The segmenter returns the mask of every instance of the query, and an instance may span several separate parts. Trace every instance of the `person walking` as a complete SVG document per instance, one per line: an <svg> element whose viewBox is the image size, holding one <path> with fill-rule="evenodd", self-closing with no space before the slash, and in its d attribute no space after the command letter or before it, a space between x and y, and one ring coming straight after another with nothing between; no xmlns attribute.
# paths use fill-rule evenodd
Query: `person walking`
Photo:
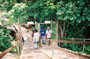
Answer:
<svg viewBox="0 0 90 59"><path fill-rule="evenodd" d="M33 38L34 46L35 48L39 48L39 40L40 36L37 30L35 28L35 30Z"/></svg>
<svg viewBox="0 0 90 59"><path fill-rule="evenodd" d="M47 38L48 42L47 42L49 46L51 43L51 41L50 41L52 33L52 29L51 31L49 27L48 26L46 33Z"/></svg>
<svg viewBox="0 0 90 59"><path fill-rule="evenodd" d="M41 33L41 43L45 44L46 43L45 39L46 29L45 31L43 27L40 31Z"/></svg>
<svg viewBox="0 0 90 59"><path fill-rule="evenodd" d="M30 39L30 34L29 29L26 34L27 34L27 39Z"/></svg>

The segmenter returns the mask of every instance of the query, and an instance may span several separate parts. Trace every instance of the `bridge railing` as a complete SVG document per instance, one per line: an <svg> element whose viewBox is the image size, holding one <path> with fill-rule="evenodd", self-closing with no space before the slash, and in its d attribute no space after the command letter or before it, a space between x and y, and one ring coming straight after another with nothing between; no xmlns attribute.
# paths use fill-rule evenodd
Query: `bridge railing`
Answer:
<svg viewBox="0 0 90 59"><path fill-rule="evenodd" d="M0 59L4 57L7 53L12 53L10 54L17 56L18 59L19 57L20 56L23 44L21 41L14 41L14 43L11 47L4 51L0 54ZM14 53L15 54L13 54L13 53Z"/></svg>
<svg viewBox="0 0 90 59"><path fill-rule="evenodd" d="M50 41L54 42L52 41L63 43L69 43L80 44L84 44L89 45L90 43L90 39L85 39L73 38L65 38L58 40L53 39ZM88 41L89 41L89 42L88 43Z"/></svg>
<svg viewBox="0 0 90 59"><path fill-rule="evenodd" d="M87 38L63 38L63 39L56 40L56 39L51 39L51 40L48 40L46 39L46 41L50 41L52 44L53 48L52 48L52 54L55 54L53 52L54 51L54 48L58 47L58 50L60 48L64 49L65 48L70 51L69 52L72 52L73 53L73 49L72 49L74 47L74 49L76 49L79 48L82 49L79 53L78 51L75 51L75 54L79 54L85 56L85 57L89 57L90 58L90 54L83 55L83 53L85 53L85 49L87 49L90 50L90 48L86 47L86 46L90 46L90 39ZM71 49L67 49L70 48L69 46L71 45L72 46ZM69 46L64 46L69 44ZM53 57L53 55L52 56ZM72 45L71 44L72 44ZM76 45L76 46L75 46ZM72 51L71 51L72 50Z"/></svg>
<svg viewBox="0 0 90 59"><path fill-rule="evenodd" d="M65 39L60 39L59 42L61 43L57 44L61 47L65 47L65 45L70 45L66 47L69 48L69 47L72 43L72 46L71 51L73 49L74 51L76 46L77 50L79 48L81 48L82 51L80 51L84 53L85 52L85 48L87 48L84 46L89 46L90 42L90 39L86 38L63 38ZM90 50L89 47L88 49ZM77 47L78 47L78 48L77 49Z"/></svg>

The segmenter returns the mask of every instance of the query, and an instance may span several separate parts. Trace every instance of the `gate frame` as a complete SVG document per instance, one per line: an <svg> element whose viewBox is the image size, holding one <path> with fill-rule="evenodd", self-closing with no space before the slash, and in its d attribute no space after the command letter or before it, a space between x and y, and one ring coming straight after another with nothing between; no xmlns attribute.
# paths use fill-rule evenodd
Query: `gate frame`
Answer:
<svg viewBox="0 0 90 59"><path fill-rule="evenodd" d="M39 27L37 28L36 28L40 34L40 30L41 26L39 25L46 24L44 25L50 24L51 26L51 30L53 28L52 24L56 24L56 27L57 33L53 32L55 35L56 33L56 40L58 40L58 22L50 21L50 23L39 23L35 21L35 23L33 23ZM42 47L41 40L40 38L40 47Z"/></svg>

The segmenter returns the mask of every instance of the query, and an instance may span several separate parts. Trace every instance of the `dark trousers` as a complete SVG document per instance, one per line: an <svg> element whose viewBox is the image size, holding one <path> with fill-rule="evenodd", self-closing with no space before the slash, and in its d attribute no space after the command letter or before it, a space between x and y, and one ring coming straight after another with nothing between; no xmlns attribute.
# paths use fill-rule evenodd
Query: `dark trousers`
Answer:
<svg viewBox="0 0 90 59"><path fill-rule="evenodd" d="M52 44L51 43L50 39L51 41L51 38L47 38L48 40L48 45Z"/></svg>

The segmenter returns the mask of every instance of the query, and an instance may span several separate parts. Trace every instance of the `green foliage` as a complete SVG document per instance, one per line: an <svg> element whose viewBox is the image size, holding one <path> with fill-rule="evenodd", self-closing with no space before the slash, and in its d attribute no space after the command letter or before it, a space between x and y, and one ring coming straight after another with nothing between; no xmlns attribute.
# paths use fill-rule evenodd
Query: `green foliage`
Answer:
<svg viewBox="0 0 90 59"><path fill-rule="evenodd" d="M12 45L10 41L11 40L9 36L10 31L5 28L1 28L3 29L0 29L0 51L3 51L11 47Z"/></svg>
<svg viewBox="0 0 90 59"><path fill-rule="evenodd" d="M90 45L85 45L85 53L90 54Z"/></svg>
<svg viewBox="0 0 90 59"><path fill-rule="evenodd" d="M10 22L6 22L2 20L2 21L0 21L1 22L2 22L2 24L0 30L0 51L4 51L12 46L13 37L11 35L10 37L11 30L7 29L7 26L11 24L6 24Z"/></svg>
<svg viewBox="0 0 90 59"><path fill-rule="evenodd" d="M83 45L81 44L74 44L66 43L61 44L63 45L63 48L66 48L73 51L82 53L83 51ZM89 54L90 54L90 46L89 45L85 45L84 53Z"/></svg>
<svg viewBox="0 0 90 59"><path fill-rule="evenodd" d="M55 8L55 6L53 1L55 0L48 0L50 1L46 0L40 0L38 1L37 1L29 5L30 7L29 6L29 11L32 11L30 12L29 12L29 16L34 18L33 22L34 20L35 22L35 20L39 22L44 22L46 20L52 20L50 19L55 20L56 17L53 16L56 16L55 11L56 13Z"/></svg>
<svg viewBox="0 0 90 59"><path fill-rule="evenodd" d="M17 23L19 17L21 23L23 23L27 21L28 16L27 12L28 14L27 10L28 6L26 4L22 3L18 4L20 3L16 3L8 13L7 15L11 16L9 17L13 19L11 20L15 20Z"/></svg>
<svg viewBox="0 0 90 59"><path fill-rule="evenodd" d="M89 20L89 18L86 18L86 15L87 17L90 16L88 15L88 12L90 12L89 6L87 2L87 1L89 2L89 0L85 1L84 0L80 0L80 1L71 1L71 0L68 0L67 2L65 0L58 2L58 4L57 4L57 15L58 15L58 19L61 19L61 20L71 20L71 21L74 21L73 23L70 24L73 24L73 23L78 22L76 24L81 23L82 21L86 20L86 19ZM87 4L87 5L86 4ZM88 5L88 6L87 5ZM88 10L89 9L89 10Z"/></svg>
<svg viewBox="0 0 90 59"><path fill-rule="evenodd" d="M77 37L81 38L82 37L87 37L83 34L87 31L84 29L89 29L90 25L89 27L90 20L89 22L90 19L88 17L90 16L89 11L90 13L90 7L89 9L90 6L88 2L89 2L89 0L85 1L86 0L82 0L76 1L78 0L75 1L71 0L65 1L67 0L60 0L57 4L56 10L57 10L56 14L58 19L61 20L65 20L66 24L65 25L66 31L64 32L68 33L66 37L70 37L69 38L73 37L76 38L74 37L78 38ZM66 27L68 23L70 23L69 26L69 28Z"/></svg>
<svg viewBox="0 0 90 59"><path fill-rule="evenodd" d="M0 0L0 8L1 6L0 10L5 11L7 11L8 12L12 7L16 1L17 0L7 0L3 1L5 0Z"/></svg>

